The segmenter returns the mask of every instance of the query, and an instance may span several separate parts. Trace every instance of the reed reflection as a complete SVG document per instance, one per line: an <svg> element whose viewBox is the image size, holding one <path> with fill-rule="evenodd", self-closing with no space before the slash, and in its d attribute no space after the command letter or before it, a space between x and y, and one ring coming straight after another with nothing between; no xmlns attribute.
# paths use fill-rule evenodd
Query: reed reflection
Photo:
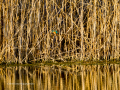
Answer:
<svg viewBox="0 0 120 90"><path fill-rule="evenodd" d="M116 64L110 64L108 65L79 65L61 66L57 65L47 66L23 66L9 67L5 68L5 67L0 68L0 90L119 90L120 88L120 65Z"/></svg>

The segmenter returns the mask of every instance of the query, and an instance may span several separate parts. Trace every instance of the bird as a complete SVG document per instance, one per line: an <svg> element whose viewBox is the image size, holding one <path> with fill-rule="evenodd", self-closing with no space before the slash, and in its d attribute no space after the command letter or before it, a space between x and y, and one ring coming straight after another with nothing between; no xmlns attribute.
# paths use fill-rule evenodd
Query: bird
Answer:
<svg viewBox="0 0 120 90"><path fill-rule="evenodd" d="M56 34L54 35L58 34L57 30L52 30L52 33Z"/></svg>
<svg viewBox="0 0 120 90"><path fill-rule="evenodd" d="M52 30L53 38L53 43L55 46L57 35L58 37L58 31L56 30Z"/></svg>

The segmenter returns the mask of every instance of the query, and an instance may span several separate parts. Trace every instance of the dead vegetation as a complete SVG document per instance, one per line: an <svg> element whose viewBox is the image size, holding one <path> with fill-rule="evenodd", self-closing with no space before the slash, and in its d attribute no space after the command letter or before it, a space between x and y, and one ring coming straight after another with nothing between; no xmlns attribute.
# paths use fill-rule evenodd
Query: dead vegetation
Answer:
<svg viewBox="0 0 120 90"><path fill-rule="evenodd" d="M46 60L50 59L55 60L61 59L59 60L65 61L65 58L80 60L98 60L103 59L107 60L112 59L119 59L120 57L120 2L117 0L112 0L114 1L108 0L1 0L0 7L0 13L1 11L0 18L0 62L5 62L26 63L32 60L35 61L42 59L42 60ZM54 34L53 35L52 30L57 30L59 34Z"/></svg>

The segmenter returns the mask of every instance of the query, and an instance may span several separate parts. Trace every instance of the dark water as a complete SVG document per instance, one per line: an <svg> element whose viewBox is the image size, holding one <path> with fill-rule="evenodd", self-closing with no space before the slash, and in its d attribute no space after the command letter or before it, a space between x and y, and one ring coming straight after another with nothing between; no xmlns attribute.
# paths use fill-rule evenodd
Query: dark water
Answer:
<svg viewBox="0 0 120 90"><path fill-rule="evenodd" d="M39 66L41 65L33 66L19 66L1 67L0 70L0 90L120 90L120 65L118 64L106 64L104 65L64 65L47 65Z"/></svg>

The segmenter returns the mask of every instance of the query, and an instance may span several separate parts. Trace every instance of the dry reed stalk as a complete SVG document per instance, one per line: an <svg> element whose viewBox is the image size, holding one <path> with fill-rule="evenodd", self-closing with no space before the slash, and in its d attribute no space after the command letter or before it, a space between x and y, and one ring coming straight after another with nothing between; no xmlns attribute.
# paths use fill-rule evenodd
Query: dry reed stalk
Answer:
<svg viewBox="0 0 120 90"><path fill-rule="evenodd" d="M115 2L115 6L114 4L115 12L115 38L116 42L115 40L116 44L115 46L116 48L115 54L116 52L115 57L115 59L119 58L119 43L118 45L119 41L119 38L116 37L119 37L119 32L120 28L116 28L118 27L119 17L119 10L118 5L116 0ZM117 10L118 10L118 11L117 12Z"/></svg>
<svg viewBox="0 0 120 90"><path fill-rule="evenodd" d="M65 16L65 20L64 25L65 23L64 32L65 34L67 32L68 22L68 18L66 13ZM67 52L66 40L65 38L65 41L64 46L63 46L65 51ZM66 10L67 6L66 8L67 4L66 6L67 2L66 0L65 1L65 12L67 12L67 8ZM64 55L66 56L67 53Z"/></svg>
<svg viewBox="0 0 120 90"><path fill-rule="evenodd" d="M11 59L14 59L15 55L13 54L15 54L14 49L14 37L13 39L14 33L14 24L16 24L12 21L15 19L14 16L14 11L15 13L13 6L14 1L15 0L11 1L11 6L10 4L11 8L10 21L10 32L11 38L9 39L13 41L11 41L12 46L11 44L11 50L10 55L11 53ZM10 60L13 62L15 62L15 60Z"/></svg>
<svg viewBox="0 0 120 90"><path fill-rule="evenodd" d="M0 12L0 52L3 51L1 50L2 49L1 47L2 47L2 28L4 27L2 26L3 22L2 21L3 20L3 17L2 17L2 3L1 2L3 1L1 0L1 2L0 2L0 10L1 12ZM2 58L1 55L0 58ZM1 53L0 53L1 54Z"/></svg>
<svg viewBox="0 0 120 90"><path fill-rule="evenodd" d="M57 41L61 41L61 32L60 32L61 22L60 23L61 19L62 18L61 14L59 15L58 16L58 21L59 22L58 24L59 36L58 35L59 40ZM60 56L61 50L61 44L60 42L58 53L58 55L61 59L61 54ZM63 5L63 4L62 3L62 5Z"/></svg>
<svg viewBox="0 0 120 90"><path fill-rule="evenodd" d="M47 1L49 0L42 0L44 1L39 0L35 1L35 0L30 1L28 0L23 0L25 1L19 0L15 1L5 0L2 4L0 8L1 10L0 22L3 23L1 27L0 25L1 30L0 35L0 48L1 46L0 53L0 57L4 58L3 59L2 61L13 62L26 63L31 60L35 61L40 58L47 60L50 58L63 58L64 56L70 58L71 56L76 58L76 59L80 58L80 60L89 59L99 59L97 60L104 59L119 59L120 53L119 55L120 49L119 50L120 41L119 43L120 37L119 26L120 28L119 19L119 6L120 8L119 2L115 1L115 4L111 1L104 0L100 2L95 0L86 1L80 0L79 1L75 0L71 0L67 1L68 0L59 1L53 0ZM55 35L51 38L51 30L56 30L60 33L56 36L56 40L53 44L53 38ZM61 53L66 52L65 55Z"/></svg>
<svg viewBox="0 0 120 90"><path fill-rule="evenodd" d="M4 40L4 44L7 45L8 43L8 36L7 38L8 34L8 5L6 0L6 6L7 7L3 6L3 16L5 16L5 18L3 22L7 21L6 22L4 25L4 33L3 34L5 35ZM8 49L8 46L5 51L5 59L8 60L8 56L7 58L8 55L7 53ZM6 11L5 9L6 7Z"/></svg>
<svg viewBox="0 0 120 90"><path fill-rule="evenodd" d="M0 15L0 63L2 60L2 54L1 51L2 53L3 40L3 30L2 32L3 26L3 16L2 7L2 3L1 2L4 0L1 0L0 4L0 12L1 10Z"/></svg>
<svg viewBox="0 0 120 90"><path fill-rule="evenodd" d="M70 11L71 23L71 28L72 40L73 42L73 29L74 31L73 26L73 21L72 23L73 19L73 14L72 16L73 12L72 0L70 0L70 9L71 7ZM73 49L72 56L73 54L72 58L73 60L74 52L74 48L75 48L73 43ZM68 37L69 39L69 34ZM68 49L69 51L69 46ZM69 56L69 53L68 54Z"/></svg>
<svg viewBox="0 0 120 90"><path fill-rule="evenodd" d="M29 45L29 33L30 33L30 27L29 27L29 24L27 24L27 32L26 33L27 35L26 35L26 55L25 56L26 56L26 60L25 60L25 63L27 63L27 60L28 60L28 49L30 48L28 46ZM27 21L29 21L29 18L27 17L26 19L27 19ZM29 22L28 22L29 23Z"/></svg>
<svg viewBox="0 0 120 90"><path fill-rule="evenodd" d="M38 38L40 34L41 29L40 31L40 23L39 25L40 21L40 15L41 17L39 10L41 10L41 3L40 5L41 1L39 0L37 6L37 13L36 11L37 17L37 26L39 26L35 29L37 29L37 34L38 32L37 37ZM40 43L41 42L37 41L38 46L37 57L38 58L40 58L40 54L39 56L40 52Z"/></svg>
<svg viewBox="0 0 120 90"><path fill-rule="evenodd" d="M118 23L117 24L117 57L115 57L120 59L119 56L120 58L120 53L119 52L120 48L119 39L120 41L119 37L120 39L120 33L119 35L120 31L120 22ZM120 20L120 11L119 13L120 9L120 6L117 6L118 12L116 12L117 14L116 15L119 22Z"/></svg>
<svg viewBox="0 0 120 90"><path fill-rule="evenodd" d="M96 58L96 30L97 32L96 28L97 30L96 23L96 6L95 8L96 4L96 0L94 0L93 4L94 2L93 14L93 18L92 16L93 20L92 18L93 22L93 47L94 53L93 56L95 60Z"/></svg>
<svg viewBox="0 0 120 90"><path fill-rule="evenodd" d="M33 59L35 60L34 54L36 46L35 48L35 43L36 45L35 37L36 37L35 33L36 29L35 30L36 26L35 23L36 25L35 18L35 9L36 5L35 7L36 3L35 4L34 0L32 0L32 10L33 8L32 19L31 17L32 20L31 25L34 27L31 32L32 32L32 36L30 37L32 37L31 42L32 40L32 45L33 49L31 53L32 53Z"/></svg>
<svg viewBox="0 0 120 90"><path fill-rule="evenodd" d="M81 58L80 59L82 60L84 56L83 45L83 32L84 34L83 30L84 32L83 23L83 0L82 0L82 4L81 15L80 21L81 23Z"/></svg>
<svg viewBox="0 0 120 90"><path fill-rule="evenodd" d="M106 22L107 17L106 12L107 14L107 4L106 0L104 0L105 4L104 6L105 10L106 11L102 11L104 12L103 17L104 28L103 26L104 33L103 36L104 34L104 59L106 59L107 61L106 54L106 36L105 38L106 34L106 27L107 25L106 24L107 20Z"/></svg>

